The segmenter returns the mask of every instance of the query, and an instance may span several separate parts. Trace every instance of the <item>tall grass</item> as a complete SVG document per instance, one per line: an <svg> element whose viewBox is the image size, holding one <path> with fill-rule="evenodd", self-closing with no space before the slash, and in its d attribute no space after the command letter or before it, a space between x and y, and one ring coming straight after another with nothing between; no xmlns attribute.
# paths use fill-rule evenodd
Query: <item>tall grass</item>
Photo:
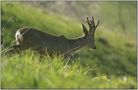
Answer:
<svg viewBox="0 0 138 90"><path fill-rule="evenodd" d="M35 53L30 51L27 51L19 55L14 55L11 57L7 56L2 58L2 88L136 88L135 78L136 80L136 78L128 76L122 76L118 77L114 76L110 76L110 77L106 75L101 73L96 68L98 67L83 67L78 60L74 63L66 64L67 61L63 59L63 58L59 56L55 56L54 58L51 58L47 56L43 57L39 57L39 55ZM96 74L91 74L94 72L96 72Z"/></svg>

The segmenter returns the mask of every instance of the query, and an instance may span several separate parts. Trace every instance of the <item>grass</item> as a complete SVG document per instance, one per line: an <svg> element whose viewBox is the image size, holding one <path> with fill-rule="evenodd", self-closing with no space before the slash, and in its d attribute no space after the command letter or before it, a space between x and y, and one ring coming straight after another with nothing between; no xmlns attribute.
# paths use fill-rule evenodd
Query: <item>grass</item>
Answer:
<svg viewBox="0 0 138 90"><path fill-rule="evenodd" d="M110 77L104 74L101 74L100 71L96 70L97 67L84 67L81 65L79 59L77 62L70 64L69 63L66 67L66 61L62 59L62 57L55 56L52 60L50 57L45 57L41 58L41 62L39 56L35 53L28 51L26 52L25 52L20 55L15 55L12 57L3 57L2 64L2 88L136 88L136 82L135 84L136 76L135 78L130 76L122 76L118 77L114 76L110 76ZM97 73L97 75L93 74L90 73L95 72Z"/></svg>
<svg viewBox="0 0 138 90"><path fill-rule="evenodd" d="M34 52L28 51L21 54L16 54L12 56L2 56L1 64L2 66L2 88L137 88L137 83L136 78L137 74L136 70L137 70L136 44L136 39L134 35L130 34L125 34L120 31L113 31L108 29L106 25L102 24L97 28L95 38L97 49L95 50L89 50L86 46L78 51L75 55L73 59L74 63L69 63L65 69L66 64L66 60L59 56L55 56L53 59L47 56L40 58L38 54ZM81 35L82 31L81 30L81 23L77 21L63 15L55 14L49 15L49 12L29 5L25 5L24 3L13 3L3 2L2 5L2 28L4 28L2 34L3 34L4 46L2 49L4 49L12 43L14 39L14 35L17 29L24 27L33 27L55 35L64 35L68 38L75 38ZM5 24L9 18L13 17L6 25ZM106 41L106 43L99 40L101 39ZM107 20L106 16L103 20ZM103 15L107 15L104 12ZM113 28L115 27L110 26Z"/></svg>

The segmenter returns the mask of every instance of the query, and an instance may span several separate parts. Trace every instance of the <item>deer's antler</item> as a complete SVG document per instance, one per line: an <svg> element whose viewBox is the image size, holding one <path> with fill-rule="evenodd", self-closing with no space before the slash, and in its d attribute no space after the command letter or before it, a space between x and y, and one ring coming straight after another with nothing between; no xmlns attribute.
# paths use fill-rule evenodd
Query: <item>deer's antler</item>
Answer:
<svg viewBox="0 0 138 90"><path fill-rule="evenodd" d="M96 29L99 24L99 19L96 25L95 24L94 19L93 15L91 20L90 21L88 17L87 16L87 21L85 22L87 22L90 29L90 31L94 31L94 33Z"/></svg>

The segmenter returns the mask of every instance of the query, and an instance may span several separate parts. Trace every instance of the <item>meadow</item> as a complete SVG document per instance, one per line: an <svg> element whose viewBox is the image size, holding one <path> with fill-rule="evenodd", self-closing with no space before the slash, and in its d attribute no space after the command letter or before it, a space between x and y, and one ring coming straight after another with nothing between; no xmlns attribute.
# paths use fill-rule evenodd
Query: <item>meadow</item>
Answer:
<svg viewBox="0 0 138 90"><path fill-rule="evenodd" d="M135 1L129 4L135 6L129 7L132 13L126 15L127 10L123 9L123 15L124 20L123 24L126 26L125 33L121 28L120 24L112 22L117 20L117 18L113 12L108 18L107 13L117 9L112 4L108 3L100 4L102 8L106 12L100 12L103 14L97 14L96 19L102 20L96 32L95 38L97 49L95 50L90 50L87 46L81 49L75 54L73 59L71 63L67 63L62 56L56 56L53 58L48 57L50 56L45 56L40 58L38 53L28 50L20 54L15 54L11 56L7 56L1 55L1 88L5 89L8 88L32 88L30 89L39 88L92 88L119 88L132 89L137 88L137 67L136 44L136 10L135 12L136 6ZM76 38L82 35L82 31L81 22L78 20L60 13L52 13L48 10L43 9L33 5L20 2L2 2L1 10L2 14L2 19L1 17L2 25L2 50L8 47L15 39L14 35L17 29L24 27L33 27L48 33L55 35L63 35L68 38ZM130 15L134 15L132 19L126 19ZM101 11L97 11L95 15Z"/></svg>

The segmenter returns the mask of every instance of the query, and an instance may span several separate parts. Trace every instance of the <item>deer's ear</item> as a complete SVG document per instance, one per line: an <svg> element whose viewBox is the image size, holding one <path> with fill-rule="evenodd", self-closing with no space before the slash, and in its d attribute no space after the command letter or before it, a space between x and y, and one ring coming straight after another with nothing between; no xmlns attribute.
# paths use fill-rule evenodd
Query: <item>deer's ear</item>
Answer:
<svg viewBox="0 0 138 90"><path fill-rule="evenodd" d="M82 22L83 32L85 36L88 35L88 31L86 27L85 27L83 23Z"/></svg>

